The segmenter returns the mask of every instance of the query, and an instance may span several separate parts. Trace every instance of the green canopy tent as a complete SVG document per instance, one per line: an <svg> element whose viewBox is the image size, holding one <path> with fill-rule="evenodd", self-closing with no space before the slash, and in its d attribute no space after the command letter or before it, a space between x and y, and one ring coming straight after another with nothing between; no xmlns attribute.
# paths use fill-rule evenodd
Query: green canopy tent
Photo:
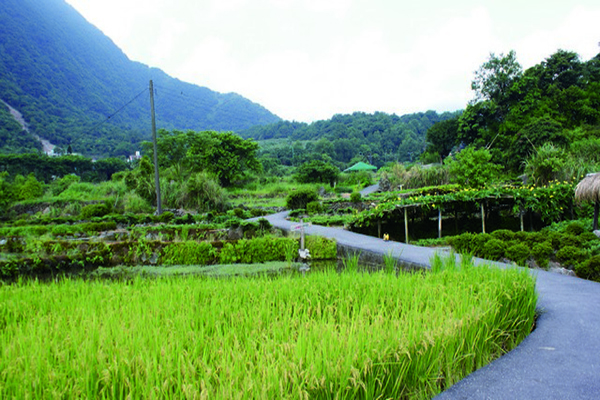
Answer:
<svg viewBox="0 0 600 400"><path fill-rule="evenodd" d="M362 171L373 170L377 170L377 167L374 166L363 162L359 162L349 168L348 168L343 172Z"/></svg>

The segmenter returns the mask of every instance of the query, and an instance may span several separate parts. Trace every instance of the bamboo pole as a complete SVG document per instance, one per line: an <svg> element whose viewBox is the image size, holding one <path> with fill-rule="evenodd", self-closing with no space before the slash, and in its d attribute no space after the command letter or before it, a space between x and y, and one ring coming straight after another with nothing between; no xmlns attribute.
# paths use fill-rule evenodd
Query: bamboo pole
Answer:
<svg viewBox="0 0 600 400"><path fill-rule="evenodd" d="M378 238L381 238L381 220L378 220Z"/></svg>
<svg viewBox="0 0 600 400"><path fill-rule="evenodd" d="M405 230L405 242L407 245L409 241L408 220L407 208L405 206L404 210L404 214Z"/></svg>

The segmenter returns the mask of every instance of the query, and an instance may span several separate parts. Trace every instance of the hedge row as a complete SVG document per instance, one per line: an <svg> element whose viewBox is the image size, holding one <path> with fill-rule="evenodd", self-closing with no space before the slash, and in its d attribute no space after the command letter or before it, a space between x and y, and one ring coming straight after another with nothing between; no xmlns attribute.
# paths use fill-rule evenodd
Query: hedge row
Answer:
<svg viewBox="0 0 600 400"><path fill-rule="evenodd" d="M590 232L586 232L581 223L577 222L572 222L561 232L546 230L539 232L513 232L509 230L497 230L490 234L480 234L466 233L448 238L448 242L457 253L469 254L494 261L503 259L507 259L521 266L528 266L532 260L541 268L547 268L551 260L560 263L563 267L574 270L579 277L600 281L600 238Z"/></svg>

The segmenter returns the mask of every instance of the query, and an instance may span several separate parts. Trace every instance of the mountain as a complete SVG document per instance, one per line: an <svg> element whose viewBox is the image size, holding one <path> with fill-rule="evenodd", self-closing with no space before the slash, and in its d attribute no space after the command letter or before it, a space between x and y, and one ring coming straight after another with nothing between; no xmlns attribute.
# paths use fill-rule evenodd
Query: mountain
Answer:
<svg viewBox="0 0 600 400"><path fill-rule="evenodd" d="M162 71L131 60L106 36L63 0L0 0L0 145L3 152L26 151L40 146L32 142L33 134L65 148L70 144L74 152L91 155L127 155L137 149L137 143L150 138L149 79L153 79L156 95L156 115L158 128L188 130L241 130L257 125L278 122L279 118L261 106L235 93L222 94L172 78ZM19 124L8 122L10 116L7 104L21 113L28 124L31 135L21 129Z"/></svg>

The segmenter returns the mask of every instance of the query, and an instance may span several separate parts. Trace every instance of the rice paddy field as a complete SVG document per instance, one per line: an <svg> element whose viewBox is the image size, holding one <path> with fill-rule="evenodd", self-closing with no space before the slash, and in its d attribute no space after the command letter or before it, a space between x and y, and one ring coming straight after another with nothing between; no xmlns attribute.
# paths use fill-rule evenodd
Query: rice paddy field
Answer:
<svg viewBox="0 0 600 400"><path fill-rule="evenodd" d="M535 280L526 272L515 269L503 270L472 266L467 258L462 261L435 259L431 273L360 272L353 268L340 273L332 269L303 275L259 276L216 279L200 275L119 281L66 279L51 283L31 281L0 286L0 399L106 398L153 399L250 399L287 398L344 399L429 398L517 345L533 329L536 304Z"/></svg>

